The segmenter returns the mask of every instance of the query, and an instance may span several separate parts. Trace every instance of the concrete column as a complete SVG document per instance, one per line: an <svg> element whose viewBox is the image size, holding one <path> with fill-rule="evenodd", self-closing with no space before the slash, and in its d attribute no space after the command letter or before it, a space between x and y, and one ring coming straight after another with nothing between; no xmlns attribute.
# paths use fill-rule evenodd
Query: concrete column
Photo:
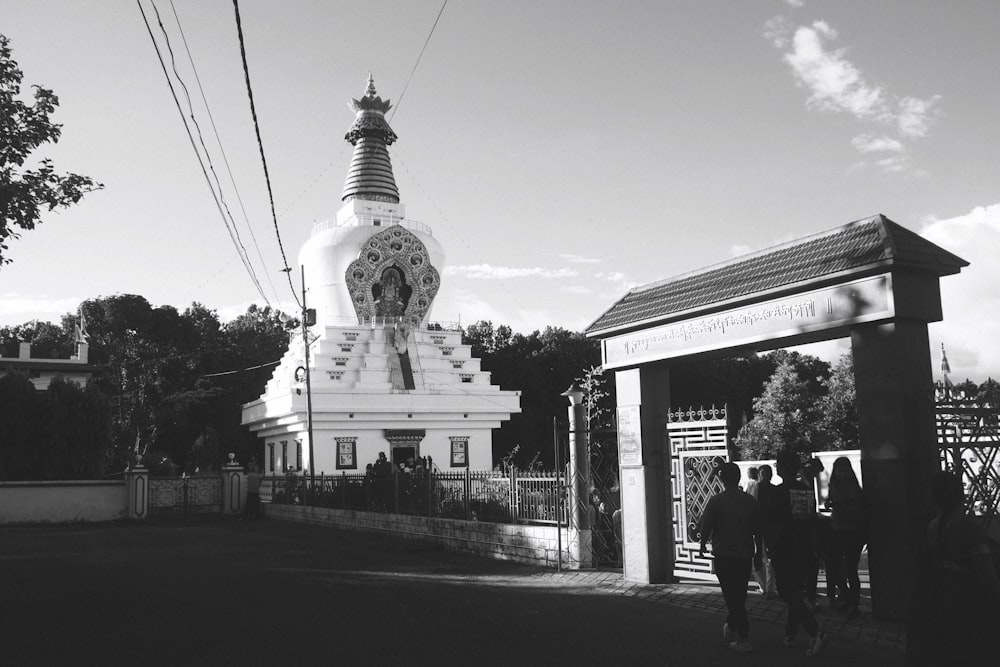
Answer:
<svg viewBox="0 0 1000 667"><path fill-rule="evenodd" d="M137 464L126 472L128 503L128 509L127 518L132 519L148 519L149 472L141 463Z"/></svg>
<svg viewBox="0 0 1000 667"><path fill-rule="evenodd" d="M621 487L624 579L641 583L664 583L673 581L673 540L669 458L666 441L664 417L670 405L669 368L664 364L652 364L645 367L616 372L616 387L618 414L620 481Z"/></svg>
<svg viewBox="0 0 1000 667"><path fill-rule="evenodd" d="M899 319L895 323L852 326L851 335L859 417L862 478L867 505L873 614L878 618L898 621L905 619L909 592L913 582L913 559L932 512L928 489L930 479L940 467L936 440L932 368L926 322Z"/></svg>
<svg viewBox="0 0 1000 667"><path fill-rule="evenodd" d="M237 515L242 513L246 505L247 492L246 475L243 467L235 461L235 455L230 453L228 463L222 467L223 483L223 515Z"/></svg>

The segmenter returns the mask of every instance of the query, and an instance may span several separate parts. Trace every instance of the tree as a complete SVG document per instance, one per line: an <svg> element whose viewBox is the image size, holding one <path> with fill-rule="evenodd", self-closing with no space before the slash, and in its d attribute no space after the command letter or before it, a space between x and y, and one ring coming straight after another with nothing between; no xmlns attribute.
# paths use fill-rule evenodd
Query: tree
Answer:
<svg viewBox="0 0 1000 667"><path fill-rule="evenodd" d="M854 449L859 446L859 427L856 400L855 380L852 353L847 353L839 359L826 383L827 394L821 399L818 412L820 433L825 441L825 449L835 450Z"/></svg>
<svg viewBox="0 0 1000 667"><path fill-rule="evenodd" d="M482 369L491 372L493 382L506 389L521 390L521 413L514 414L494 435L494 461L500 461L505 454L514 454L510 462L524 469L531 461L542 460L549 467L553 466L552 437L552 418L565 419L567 403L561 393L573 383L580 370L597 366L600 362L599 344L583 334L556 327L547 327L541 331L537 330L528 335L512 334L509 326L495 326L489 321L480 321L464 330L463 342L473 346L473 354L481 353ZM613 396L603 399L613 404Z"/></svg>
<svg viewBox="0 0 1000 667"><path fill-rule="evenodd" d="M1000 384L990 376L986 381L979 386L977 392L977 399L980 404L988 404L994 407L1000 406Z"/></svg>
<svg viewBox="0 0 1000 667"><path fill-rule="evenodd" d="M800 376L794 357L786 357L779 365L765 386L763 393L754 402L754 418L740 430L736 440L736 445L744 460L772 459L779 450L788 449L801 453L812 453L820 440L816 405L817 397L808 380ZM807 373L812 370L811 365L804 365Z"/></svg>
<svg viewBox="0 0 1000 667"><path fill-rule="evenodd" d="M20 325L0 327L0 342L13 341L31 343L31 356L35 358L48 358L52 359L67 358L73 353L73 329L57 326L49 322L44 322L35 320ZM15 347L14 353L18 352Z"/></svg>
<svg viewBox="0 0 1000 667"><path fill-rule="evenodd" d="M61 377L54 378L46 391L37 391L26 375L19 373L8 373L0 376L0 422L0 480L94 479L101 476L104 453L110 434L110 403L93 382L85 389Z"/></svg>
<svg viewBox="0 0 1000 667"><path fill-rule="evenodd" d="M12 261L3 256L9 239L19 237L18 230L30 230L40 223L43 210L51 211L77 203L87 193L104 187L88 177L73 173L57 174L50 159L44 157L32 168L24 168L29 156L40 146L47 143L56 143L61 135L61 125L53 123L50 117L58 105L58 98L52 91L40 86L34 86L34 105L28 104L19 99L23 74L13 59L8 38L0 34L0 266Z"/></svg>
<svg viewBox="0 0 1000 667"><path fill-rule="evenodd" d="M605 429L614 426L611 417L613 413L613 406L608 404L608 399L611 395L607 388L607 380L604 376L604 370L602 366L591 366L584 370L584 375L575 379L584 392L584 402L586 423L589 430Z"/></svg>
<svg viewBox="0 0 1000 667"><path fill-rule="evenodd" d="M35 428L36 420L39 415L37 391L26 374L14 372L0 375L0 456L0 481L31 479L31 471L35 469L36 441L37 433Z"/></svg>

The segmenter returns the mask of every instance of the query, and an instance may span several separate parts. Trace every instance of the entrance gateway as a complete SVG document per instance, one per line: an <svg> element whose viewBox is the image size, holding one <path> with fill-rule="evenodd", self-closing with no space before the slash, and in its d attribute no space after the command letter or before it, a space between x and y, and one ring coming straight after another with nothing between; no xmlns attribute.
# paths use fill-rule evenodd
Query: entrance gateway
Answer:
<svg viewBox="0 0 1000 667"><path fill-rule="evenodd" d="M939 278L957 273L969 263L880 214L707 268L633 289L588 327L587 336L600 339L605 370L615 370L623 517L624 575L627 580L648 583L668 582L675 576L669 458L675 454L667 443L665 423L670 407L670 365L696 357L724 356L849 337L854 360L863 483L868 501L869 545L873 611L877 618L900 620L905 616L916 544L932 514L928 481L940 467L935 430L934 390L927 323L942 320Z"/></svg>

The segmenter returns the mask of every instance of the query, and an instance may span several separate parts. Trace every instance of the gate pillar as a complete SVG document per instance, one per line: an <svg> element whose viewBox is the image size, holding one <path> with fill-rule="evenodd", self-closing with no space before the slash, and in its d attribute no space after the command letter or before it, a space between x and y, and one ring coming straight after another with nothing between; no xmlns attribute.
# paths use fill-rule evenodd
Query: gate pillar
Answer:
<svg viewBox="0 0 1000 667"><path fill-rule="evenodd" d="M127 519L148 519L149 470L145 467L140 462L126 472L127 484L128 502Z"/></svg>
<svg viewBox="0 0 1000 667"><path fill-rule="evenodd" d="M927 325L921 321L898 319L894 322L856 326L851 329L859 423L862 477L867 504L869 553L873 614L878 618L900 620L905 619L909 592L913 584L914 557L921 543L924 529L933 514L927 483L940 468L935 430L934 391Z"/></svg>
<svg viewBox="0 0 1000 667"><path fill-rule="evenodd" d="M235 454L229 453L229 462L222 467L223 481L223 500L222 507L223 515L234 515L242 513L246 503L247 492L246 483L246 475L242 466L235 461Z"/></svg>
<svg viewBox="0 0 1000 667"><path fill-rule="evenodd" d="M571 503L570 522L571 532L569 536L571 558L574 569L594 567L589 485L591 481L587 426L582 398L584 394L583 390L575 383L562 395L569 398L570 404L568 409L570 450L569 451L570 499ZM514 485L512 471L512 490Z"/></svg>
<svg viewBox="0 0 1000 667"><path fill-rule="evenodd" d="M621 496L624 579L641 583L666 583L673 580L672 533L672 517L669 462L664 460L664 419L670 403L669 368L664 364L650 364L645 366L616 372L617 414Z"/></svg>

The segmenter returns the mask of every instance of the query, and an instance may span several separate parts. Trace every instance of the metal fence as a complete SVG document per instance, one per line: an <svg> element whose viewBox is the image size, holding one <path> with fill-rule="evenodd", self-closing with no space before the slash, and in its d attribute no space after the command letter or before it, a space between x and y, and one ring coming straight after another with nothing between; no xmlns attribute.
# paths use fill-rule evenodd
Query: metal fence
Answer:
<svg viewBox="0 0 1000 667"><path fill-rule="evenodd" d="M942 468L961 475L966 488L966 509L968 514L980 517L986 522L994 520L1000 513L1000 408L975 401L939 400L936 405L937 435Z"/></svg>
<svg viewBox="0 0 1000 667"><path fill-rule="evenodd" d="M308 477L297 475L263 477L260 486L261 501L267 503L290 504L501 523L567 524L566 489L562 479L553 472L524 472L512 470L506 471L423 472L395 472L383 477L361 473L343 473L339 475L318 475L312 485Z"/></svg>

